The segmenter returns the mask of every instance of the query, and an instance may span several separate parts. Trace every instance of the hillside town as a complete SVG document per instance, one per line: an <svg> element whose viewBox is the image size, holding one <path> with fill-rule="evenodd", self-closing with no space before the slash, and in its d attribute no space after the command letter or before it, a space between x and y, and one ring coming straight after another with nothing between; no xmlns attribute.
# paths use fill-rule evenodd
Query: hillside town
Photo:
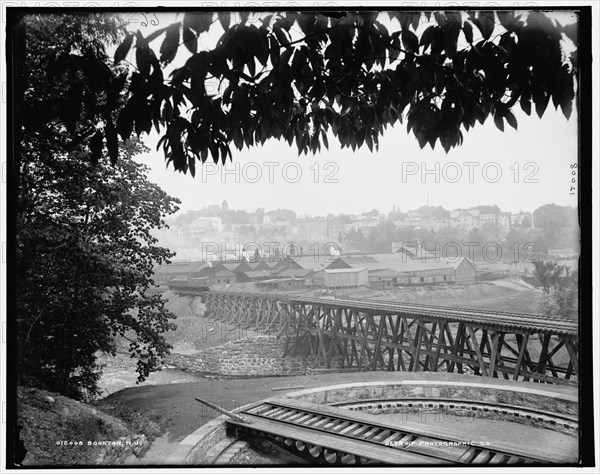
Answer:
<svg viewBox="0 0 600 474"><path fill-rule="evenodd" d="M293 290L301 288L353 288L366 287L383 290L404 286L464 284L510 276L529 276L531 261L537 258L572 260L577 254L576 243L564 238L564 234L572 237L575 216L573 209L548 205L531 212L504 213L496 206L485 206L447 211L442 207L424 206L418 210L402 212L395 205L387 215L375 209L358 215L296 216L295 211L284 209L272 210L258 209L252 212L232 210L224 200L221 205L210 205L198 211L190 211L172 220L169 228L157 233L158 242L176 252L171 263L155 268L155 281L160 284L205 286L256 283L255 287L267 290ZM565 232L561 233L555 219L563 219Z"/></svg>

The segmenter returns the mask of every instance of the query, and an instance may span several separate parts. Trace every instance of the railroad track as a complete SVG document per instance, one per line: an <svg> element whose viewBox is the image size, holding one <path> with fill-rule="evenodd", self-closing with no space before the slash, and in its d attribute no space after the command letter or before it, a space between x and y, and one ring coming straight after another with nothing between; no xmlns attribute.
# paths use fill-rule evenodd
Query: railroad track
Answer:
<svg viewBox="0 0 600 474"><path fill-rule="evenodd" d="M466 307L459 307L419 303L409 302L411 303L400 302L392 300L382 300L371 298L344 298L345 300L354 301L359 301L372 302L386 304L394 304L409 305L415 307L421 307L427 309L458 310L462 312L471 313L479 313L488 311L480 308ZM573 322L573 319L548 316L536 313L522 312L512 312L506 311L490 310L494 315L523 317L524 318L556 321Z"/></svg>
<svg viewBox="0 0 600 474"><path fill-rule="evenodd" d="M228 464L235 455L248 444L246 442L238 439L225 438L214 445L209 449L206 455L206 460L208 465L221 465Z"/></svg>
<svg viewBox="0 0 600 474"><path fill-rule="evenodd" d="M458 321L470 322L474 321L497 325L513 326L538 330L553 330L559 333L564 333L576 336L578 325L576 321L566 320L555 320L544 318L537 318L534 322L526 316L521 315L503 314L490 311L449 307L432 308L425 306L401 303L363 302L359 300L345 299L303 298L296 300L292 300L291 304L295 302L323 306L346 306L363 311L376 311L394 314L404 312L410 312L411 314L436 318L442 317Z"/></svg>
<svg viewBox="0 0 600 474"><path fill-rule="evenodd" d="M552 412L544 410L498 403L489 403L469 400L451 399L444 399L405 398L401 399L370 399L346 402L337 402L330 405L354 411L385 410L394 410L398 409L405 410L425 410L430 409L442 411L457 412L463 415L470 414L479 416L484 415L489 415L496 418L501 417L510 418L515 421L532 422L543 427L573 434L578 432L579 423L577 416Z"/></svg>
<svg viewBox="0 0 600 474"><path fill-rule="evenodd" d="M565 463L566 456L555 452L535 452L516 446L498 443L491 446L483 445L468 438L446 430L440 426L434 428L414 423L404 423L399 427L382 421L380 417L324 405L319 405L298 401L271 401L261 402L241 412L242 420L228 420L229 424L246 431L255 436L266 436L279 445L310 461L325 464L414 464L429 465L433 464L496 465Z"/></svg>

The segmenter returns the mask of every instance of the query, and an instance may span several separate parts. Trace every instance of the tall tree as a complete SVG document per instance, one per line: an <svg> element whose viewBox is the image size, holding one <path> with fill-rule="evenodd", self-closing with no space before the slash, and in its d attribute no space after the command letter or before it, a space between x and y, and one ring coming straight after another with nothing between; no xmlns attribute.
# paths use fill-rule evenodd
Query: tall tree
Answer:
<svg viewBox="0 0 600 474"><path fill-rule="evenodd" d="M51 165L38 162L29 162L24 174L28 180L28 200L32 205L31 211L20 214L18 229L17 304L20 372L41 380L55 390L74 396L87 391L93 393L100 374L95 362L98 351L115 355L117 337L127 340L132 357L137 357L138 380L142 381L154 370L169 347L161 333L174 328L173 315L166 310L163 297L150 293L154 265L167 261L173 254L167 249L155 246L156 240L149 231L164 226L162 216L176 211L176 202L157 186L147 181L145 167L134 162L131 156L142 151L140 144L129 143L122 146L122 154L116 166L110 166L107 159L101 159L98 165L91 164L86 153L74 152L67 154L54 153Z"/></svg>
<svg viewBox="0 0 600 474"><path fill-rule="evenodd" d="M554 262L534 260L534 276L539 280L544 292L540 308L543 313L550 316L568 318L576 318L578 313L578 296L579 292L578 283L578 270L572 271L567 265L560 265Z"/></svg>
<svg viewBox="0 0 600 474"><path fill-rule="evenodd" d="M534 269L533 274L538 280L545 293L550 293L551 289L558 286L565 271L565 267L556 263L557 262L538 260L533 260Z"/></svg>
<svg viewBox="0 0 600 474"><path fill-rule="evenodd" d="M102 153L102 135L93 131L94 142L89 143L86 138L96 125L91 110L73 109L73 103L60 105L64 89L79 90L86 98L85 73L71 69L48 83L46 73L59 58L73 49L93 61L99 61L106 41L118 36L118 22L99 15L68 17L35 15L24 19L27 25L22 132L17 210L16 308L20 374L32 376L54 390L73 396L81 396L95 392L99 372L95 362L98 351L115 354L115 337L127 338L132 357L137 357L138 380L144 380L170 348L161 334L174 327L162 297L150 293L154 266L168 260L173 254L167 249L157 247L149 231L166 225L162 217L176 211L178 202L146 179L147 169L131 158L146 150L137 140L124 142L117 148L118 162L111 166L108 157ZM111 112L104 107L109 99L100 89L87 99L106 116ZM65 113L73 120L65 125ZM38 111L47 121L35 117Z"/></svg>
<svg viewBox="0 0 600 474"><path fill-rule="evenodd" d="M206 161L210 155L215 162L231 157L232 145L241 150L272 138L295 142L298 153L315 153L328 144L329 131L343 147L376 149L386 127L405 121L408 132L413 133L421 147L438 143L447 151L463 142L463 133L491 119L500 130L518 126L513 109L519 106L528 116L533 109L541 118L551 102L569 118L575 95L577 24L563 25L540 11L492 11L296 12L264 14L250 22L248 13L208 12L184 13L182 20L145 36L139 31L128 33L114 54L114 63L121 63L135 47L135 69L129 77L124 108L118 101L106 101L106 108L120 109L116 125L112 116L96 115L108 144L117 142L117 132L124 140L134 133L149 133L152 126L165 131L159 142L167 160L178 170L195 174L196 160ZM94 68L96 63L83 61L84 56L71 54L63 64L64 68L79 66L89 80L114 98L123 86L120 78ZM190 56L165 78L164 71L184 47ZM198 48L210 35L224 31L214 47ZM69 99L86 107L77 94L68 93ZM209 92L209 82L219 85L219 93ZM149 44L159 38L161 43L157 53ZM116 160L116 151L108 146L109 154ZM563 48L569 42L576 47Z"/></svg>

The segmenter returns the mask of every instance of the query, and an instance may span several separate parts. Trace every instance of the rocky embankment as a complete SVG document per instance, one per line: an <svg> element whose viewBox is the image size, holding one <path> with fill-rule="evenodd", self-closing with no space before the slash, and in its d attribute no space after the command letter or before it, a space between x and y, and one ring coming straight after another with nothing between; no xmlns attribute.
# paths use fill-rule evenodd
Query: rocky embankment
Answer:
<svg viewBox="0 0 600 474"><path fill-rule="evenodd" d="M151 442L147 434L136 432L122 420L106 413L90 405L50 392L34 388L18 387L18 424L21 428L20 437L25 450L21 465L29 467L86 466L135 464L148 450Z"/></svg>

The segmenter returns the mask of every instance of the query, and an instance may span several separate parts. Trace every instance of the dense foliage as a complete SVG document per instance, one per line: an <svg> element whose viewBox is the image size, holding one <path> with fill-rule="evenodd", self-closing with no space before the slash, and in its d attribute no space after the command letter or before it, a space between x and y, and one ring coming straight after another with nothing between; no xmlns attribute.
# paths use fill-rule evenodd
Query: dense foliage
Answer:
<svg viewBox="0 0 600 474"><path fill-rule="evenodd" d="M125 140L133 133L149 133L153 126L164 132L159 143L167 160L178 170L194 174L197 158L204 162L210 155L215 162L231 157L231 146L241 149L275 138L295 143L299 153L316 152L327 146L330 131L343 147L376 149L385 129L400 120L423 146L440 144L446 152L462 143L464 132L491 119L501 131L506 124L517 129L514 107L542 116L551 102L569 118L575 95L577 24L562 25L540 12L485 11L407 12L285 12L251 17L242 11L234 16L226 12L185 13L181 21L164 27L145 38L140 31L128 33L114 54L114 63L121 63L135 49L135 66L126 86L124 77L112 74L110 69L73 53L65 64L80 66L93 86L106 92L105 109L120 109L117 121L98 111L109 153L116 160L117 133ZM224 32L214 47L198 48L220 31ZM90 141L96 150L101 146L98 133ZM81 95L68 98L79 107L82 103ZM160 39L158 52L149 44ZM189 57L182 63L180 49ZM207 84L217 85L216 93ZM122 102L115 99L121 93Z"/></svg>
<svg viewBox="0 0 600 474"><path fill-rule="evenodd" d="M578 296L579 292L578 283L578 270L572 271L569 266L557 264L556 262L536 260L533 261L534 269L533 274L538 280L544 292L544 296L540 308L543 314L556 317L576 318L578 314Z"/></svg>
<svg viewBox="0 0 600 474"><path fill-rule="evenodd" d="M24 84L22 140L20 144L17 214L16 309L19 350L19 373L41 382L50 389L73 396L93 395L99 375L96 358L99 352L115 354L117 338L127 339L131 355L138 359L137 368L140 381L156 368L161 358L170 349L162 334L175 326L162 298L150 292L154 266L169 259L173 254L167 249L158 247L150 232L165 225L163 217L177 211L176 201L147 179L147 169L131 159L146 149L136 140L120 142L118 163L111 167L106 155L93 156L83 139L94 126L91 113L80 111L78 119L67 126L64 119L69 106L62 104L64 90L84 90L82 74L74 70L48 83L45 72L68 43L83 53L101 57L105 42L118 36L117 24L100 16L79 17L35 16L26 18L27 30ZM36 112L45 113L51 109L46 121L37 120Z"/></svg>

